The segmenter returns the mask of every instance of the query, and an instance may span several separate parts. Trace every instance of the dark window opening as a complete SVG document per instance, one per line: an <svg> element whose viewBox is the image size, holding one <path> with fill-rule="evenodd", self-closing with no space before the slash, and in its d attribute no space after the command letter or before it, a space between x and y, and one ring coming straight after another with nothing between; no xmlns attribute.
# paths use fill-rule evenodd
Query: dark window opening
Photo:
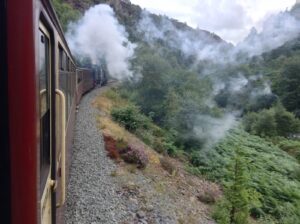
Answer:
<svg viewBox="0 0 300 224"><path fill-rule="evenodd" d="M39 43L39 80L40 102L40 177L41 195L44 188L49 174L50 164L50 94L49 75L49 71L50 67L49 62L49 40L40 29L39 34L40 38Z"/></svg>

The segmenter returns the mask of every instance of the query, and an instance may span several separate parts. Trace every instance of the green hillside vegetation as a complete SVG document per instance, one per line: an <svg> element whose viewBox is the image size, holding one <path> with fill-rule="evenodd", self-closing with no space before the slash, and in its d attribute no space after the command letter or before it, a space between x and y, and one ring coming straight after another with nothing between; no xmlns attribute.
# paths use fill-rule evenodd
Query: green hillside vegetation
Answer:
<svg viewBox="0 0 300 224"><path fill-rule="evenodd" d="M272 82L272 89L279 97L282 103L289 111L294 112L297 117L300 117L299 105L300 105L299 97L300 91L300 63L299 65L300 57L300 38L296 39L288 42L283 45L283 46L276 49L263 55L263 61L259 60L253 64L257 70L263 71L266 75Z"/></svg>
<svg viewBox="0 0 300 224"><path fill-rule="evenodd" d="M230 167L235 156L235 149L242 151L242 156L246 171L249 177L248 188L253 189L260 194L259 198L262 206L251 206L250 211L252 217L256 218L273 219L274 223L297 223L299 219L300 206L299 202L300 198L300 166L297 160L287 154L274 144L261 138L247 133L239 129L233 131L221 142L214 148L203 153L199 153L197 158L193 160L194 167L189 168L196 174L204 175L209 179L222 182L226 186L230 186L234 181L234 176L230 170Z"/></svg>
<svg viewBox="0 0 300 224"><path fill-rule="evenodd" d="M68 24L71 22L77 21L81 16L81 12L73 8L70 4L66 3L65 3L61 0L52 0L53 5L56 11L58 17L61 23L63 30L66 31L67 29Z"/></svg>
<svg viewBox="0 0 300 224"><path fill-rule="evenodd" d="M245 223L252 220L242 218L249 213L251 218L263 223L282 223L287 224L297 223L300 219L300 199L299 162L294 158L299 158L299 141L285 139L299 133L299 121L296 117L299 109L299 71L298 67L300 54L296 51L290 51L284 47L280 50L290 52L285 55L280 53L281 57L274 57L278 49L265 55L265 60L255 58L238 65L231 65L223 66L208 62L204 62L195 67L190 66L195 62L186 58L174 49L170 49L162 43L157 42L154 47L145 43L140 45L136 52L137 57L133 62L134 67L144 76L136 83L125 83L121 89L123 96L135 103L144 115L151 117L156 124L172 134L173 140L172 154L176 155L177 150L188 156L191 165L189 169L192 173L203 175L212 180L222 183L225 190L225 199L218 203L214 217L220 223ZM199 114L218 119L223 117L228 109L242 111L241 119L244 120L244 127L250 134L240 129L234 131L215 147L206 147L210 140L193 132ZM229 88L212 99L213 83L209 76L220 78L224 82L236 77L241 72L247 78L263 73L262 79L252 81L240 94L232 94ZM241 184L240 192L236 192L234 187L237 183L233 180L234 174L231 169L237 148L241 150L246 172L249 176L249 180ZM253 99L252 94L253 90L261 88L265 82L270 83L273 93L258 96ZM210 75L202 76L197 74L204 68L215 66ZM233 208L244 204L246 209L233 216ZM200 127L205 131L207 123L201 123ZM295 42L287 46L295 49Z"/></svg>
<svg viewBox="0 0 300 224"><path fill-rule="evenodd" d="M293 113L287 111L282 105L279 104L269 109L265 109L256 113L254 112L249 113L245 116L244 121L245 130L253 134L258 135L262 137L272 137L279 136L288 137L292 133L296 133L300 132L300 123L299 119L297 119Z"/></svg>
<svg viewBox="0 0 300 224"><path fill-rule="evenodd" d="M170 132L160 128L153 123L150 118L143 115L139 109L132 103L128 102L129 104L114 108L112 112L112 117L121 124L158 152L171 155L189 163L187 170L196 175L204 176L208 179L221 183L225 188L225 198L217 203L214 218L221 223L247 223L243 217L247 214L263 223L296 223L299 218L300 187L300 166L298 162L300 153L300 142L281 138L273 139L274 143L262 138L248 133L239 128L231 131L222 141L212 148L192 151L182 150L176 146L174 135L170 135ZM109 92L108 97L118 98L122 96L122 91L117 90ZM233 207L240 208L242 204L245 208L241 210L236 210L236 218L231 217ZM242 221L231 221L229 220L244 220ZM236 174L240 177L235 178Z"/></svg>

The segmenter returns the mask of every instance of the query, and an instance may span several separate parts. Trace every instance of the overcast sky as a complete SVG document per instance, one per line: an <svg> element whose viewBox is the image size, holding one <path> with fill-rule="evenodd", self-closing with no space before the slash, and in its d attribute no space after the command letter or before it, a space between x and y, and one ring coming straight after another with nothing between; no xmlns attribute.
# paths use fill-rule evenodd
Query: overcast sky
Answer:
<svg viewBox="0 0 300 224"><path fill-rule="evenodd" d="M215 33L222 37L225 40L235 43L243 40L247 35L252 27L256 27L260 31L262 22L271 15L290 8L295 4L296 0L131 0L132 3L139 5L143 8L145 8L154 13L166 15L186 23L194 28L198 27Z"/></svg>

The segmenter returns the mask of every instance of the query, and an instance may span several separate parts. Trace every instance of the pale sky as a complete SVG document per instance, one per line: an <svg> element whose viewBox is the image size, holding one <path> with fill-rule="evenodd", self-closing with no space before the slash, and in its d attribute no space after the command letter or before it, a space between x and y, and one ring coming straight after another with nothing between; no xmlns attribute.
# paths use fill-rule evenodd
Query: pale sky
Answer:
<svg viewBox="0 0 300 224"><path fill-rule="evenodd" d="M290 8L295 4L296 0L131 0L132 3L141 6L141 8L145 8L153 13L165 15L186 23L194 28L198 27L198 28L210 31L215 33L225 40L234 43L241 41L247 36L251 28L254 27L259 31L260 31L263 21L271 15Z"/></svg>

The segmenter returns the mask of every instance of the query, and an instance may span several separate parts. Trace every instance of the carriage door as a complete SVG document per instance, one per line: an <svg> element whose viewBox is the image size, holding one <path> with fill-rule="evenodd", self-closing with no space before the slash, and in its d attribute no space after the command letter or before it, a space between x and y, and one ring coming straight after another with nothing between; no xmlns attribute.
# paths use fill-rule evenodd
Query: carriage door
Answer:
<svg viewBox="0 0 300 224"><path fill-rule="evenodd" d="M54 154L52 150L54 146L52 144L52 136L51 131L53 127L51 126L52 114L52 103L51 90L52 86L51 81L51 57L50 36L45 27L40 23L39 30L38 46L39 58L38 65L39 71L39 82L40 124L40 193L40 203L41 224L50 224L55 222L55 196L54 194L55 176L51 175L51 169L53 172L53 166L52 157Z"/></svg>

